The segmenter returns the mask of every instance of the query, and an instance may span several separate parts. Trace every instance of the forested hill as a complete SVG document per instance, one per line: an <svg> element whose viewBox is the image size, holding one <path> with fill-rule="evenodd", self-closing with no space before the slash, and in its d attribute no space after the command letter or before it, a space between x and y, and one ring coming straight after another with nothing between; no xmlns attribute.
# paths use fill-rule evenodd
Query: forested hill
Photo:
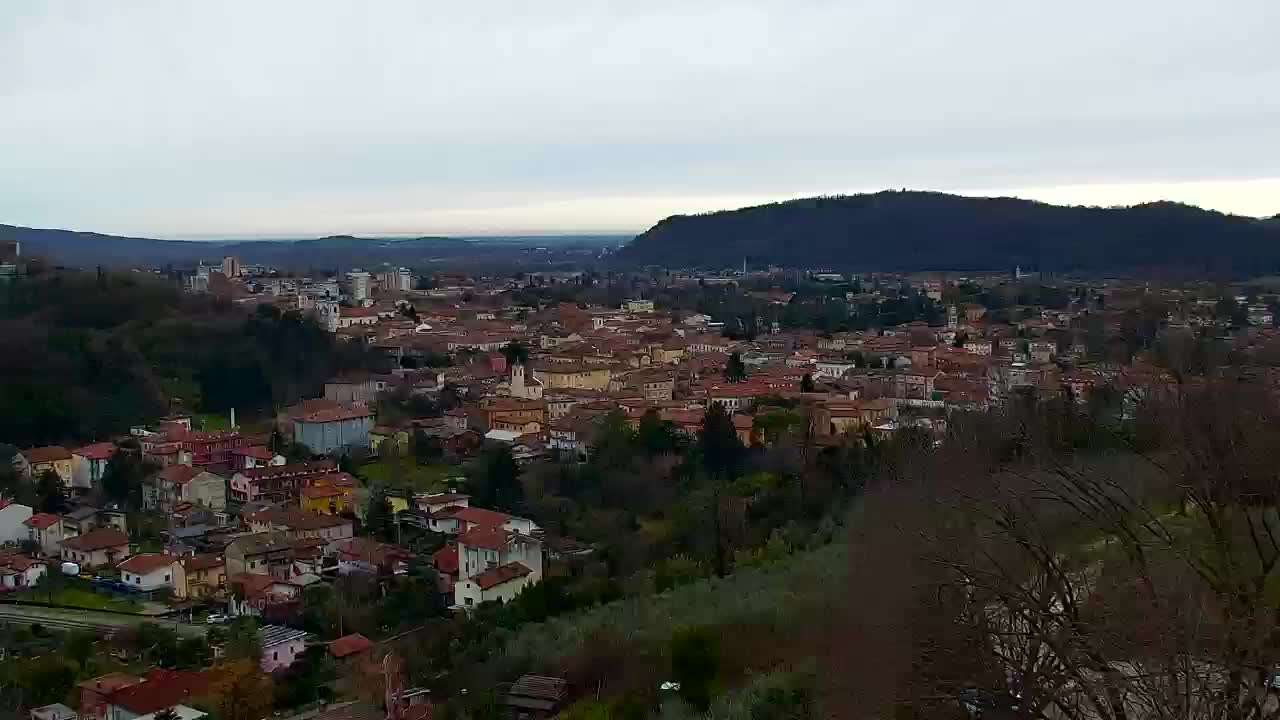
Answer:
<svg viewBox="0 0 1280 720"><path fill-rule="evenodd" d="M151 422L169 410L170 402L179 397L188 411L224 413L233 406L242 413L271 408L320 391L325 380L340 370L358 367L362 362L358 348L342 346L312 321L267 305L251 312L211 297L191 295L150 275L45 272L16 283L0 284L0 332L7 350L0 353L0 442L26 447L45 444L86 442L126 431L133 424Z"/></svg>
<svg viewBox="0 0 1280 720"><path fill-rule="evenodd" d="M1251 218L1227 215L1176 203L1158 202L1123 208L1065 207L1014 198L976 198L929 192L887 191L873 194L812 198L693 216L670 216L639 236L619 252L619 259L640 264L717 268L740 266L745 257L750 263L860 270L979 270L1023 268L1057 272L1077 271L1098 272L1157 270L1243 274L1268 273L1280 269L1280 225Z"/></svg>

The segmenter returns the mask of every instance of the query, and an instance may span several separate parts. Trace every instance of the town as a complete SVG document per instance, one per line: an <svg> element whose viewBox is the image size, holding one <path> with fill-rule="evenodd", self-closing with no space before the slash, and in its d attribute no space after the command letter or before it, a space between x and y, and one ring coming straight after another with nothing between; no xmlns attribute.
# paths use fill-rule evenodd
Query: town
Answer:
<svg viewBox="0 0 1280 720"><path fill-rule="evenodd" d="M574 704L592 670L538 658L504 677L476 671L478 653L499 633L575 610L648 597L822 549L873 467L898 452L947 446L953 424L1003 407L1055 403L1119 421L1133 417L1145 397L1227 376L1273 399L1280 382L1273 287L1046 276L1034 272L866 274L762 268L716 272L559 270L490 274L395 267L306 276L227 258L186 271L142 269L140 280L247 318L296 318L322 330L335 347L358 349L359 362L281 406L277 396L212 414L187 389L165 395L166 412L128 427L93 428L91 443L0 446L4 493L0 503L0 616L14 673L5 692L20 692L33 720L256 719L272 713L333 720L382 715L410 720L490 706L513 717L546 717ZM45 268L10 243L0 290L92 273ZM798 500L785 483L810 477Z"/></svg>

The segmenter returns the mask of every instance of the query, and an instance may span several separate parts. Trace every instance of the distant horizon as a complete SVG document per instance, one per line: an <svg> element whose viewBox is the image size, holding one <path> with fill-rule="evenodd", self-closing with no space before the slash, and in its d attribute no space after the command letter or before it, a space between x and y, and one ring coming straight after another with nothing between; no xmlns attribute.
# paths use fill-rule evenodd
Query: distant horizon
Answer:
<svg viewBox="0 0 1280 720"><path fill-rule="evenodd" d="M339 236L351 236L366 239L407 239L434 237L463 240L479 240L509 238L604 237L633 238L666 217L718 212L824 196L870 194L887 191L934 192L973 198L1006 197L1063 206L1110 207L1127 207L1156 202L1176 202L1230 215L1258 219L1280 216L1280 178L1249 181L1252 190L1224 203L1195 202L1196 196L1213 198L1214 194L1205 188L1222 190L1221 183L1136 184L1116 186L1089 185L1006 191L992 190L970 192L923 188L901 188L887 187L874 190L788 194L775 197L741 198L739 203L719 204L714 207L666 213L641 229L557 229L553 228L438 231L368 229L327 231L321 230L273 231L228 233L195 231L175 232L143 232L81 227L43 227L0 219L0 223L35 229L93 233L129 238L197 242L292 242ZM1165 193L1141 194L1157 187L1174 190ZM1274 200L1272 211L1260 210L1262 203ZM1115 197L1119 202L1103 202L1105 197ZM1178 186L1193 192L1175 192ZM1251 213L1241 207L1255 209Z"/></svg>

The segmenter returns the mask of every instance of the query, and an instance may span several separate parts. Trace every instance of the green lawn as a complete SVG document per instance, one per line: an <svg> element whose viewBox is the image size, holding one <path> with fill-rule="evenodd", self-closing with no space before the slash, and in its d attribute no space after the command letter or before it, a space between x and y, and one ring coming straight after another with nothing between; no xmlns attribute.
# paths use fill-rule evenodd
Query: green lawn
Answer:
<svg viewBox="0 0 1280 720"><path fill-rule="evenodd" d="M141 606L135 601L113 599L111 595L96 592L90 589L77 587L64 587L55 589L51 592L35 590L22 593L19 598L28 601L88 609L128 612L138 612Z"/></svg>
<svg viewBox="0 0 1280 720"><path fill-rule="evenodd" d="M211 432L229 430L230 428L230 421L229 416L210 413L197 413L192 418L192 426L194 430Z"/></svg>
<svg viewBox="0 0 1280 720"><path fill-rule="evenodd" d="M445 482L446 478L458 472L456 466L444 465L418 465L409 460L387 462L370 462L357 468L356 473L366 484L379 483L387 487L409 487L415 492L441 492L447 489Z"/></svg>

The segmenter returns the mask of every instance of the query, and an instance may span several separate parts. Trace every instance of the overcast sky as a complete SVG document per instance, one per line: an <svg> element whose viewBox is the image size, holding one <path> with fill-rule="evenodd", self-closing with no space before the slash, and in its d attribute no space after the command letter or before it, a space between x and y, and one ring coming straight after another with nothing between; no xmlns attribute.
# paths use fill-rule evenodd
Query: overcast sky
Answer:
<svg viewBox="0 0 1280 720"><path fill-rule="evenodd" d="M274 234L640 231L667 214L730 207L795 196L908 187L1108 205L1168 198L1251 215L1280 214L1280 0L924 2L627 0L439 2L214 1L0 0L0 223L170 237Z"/></svg>

